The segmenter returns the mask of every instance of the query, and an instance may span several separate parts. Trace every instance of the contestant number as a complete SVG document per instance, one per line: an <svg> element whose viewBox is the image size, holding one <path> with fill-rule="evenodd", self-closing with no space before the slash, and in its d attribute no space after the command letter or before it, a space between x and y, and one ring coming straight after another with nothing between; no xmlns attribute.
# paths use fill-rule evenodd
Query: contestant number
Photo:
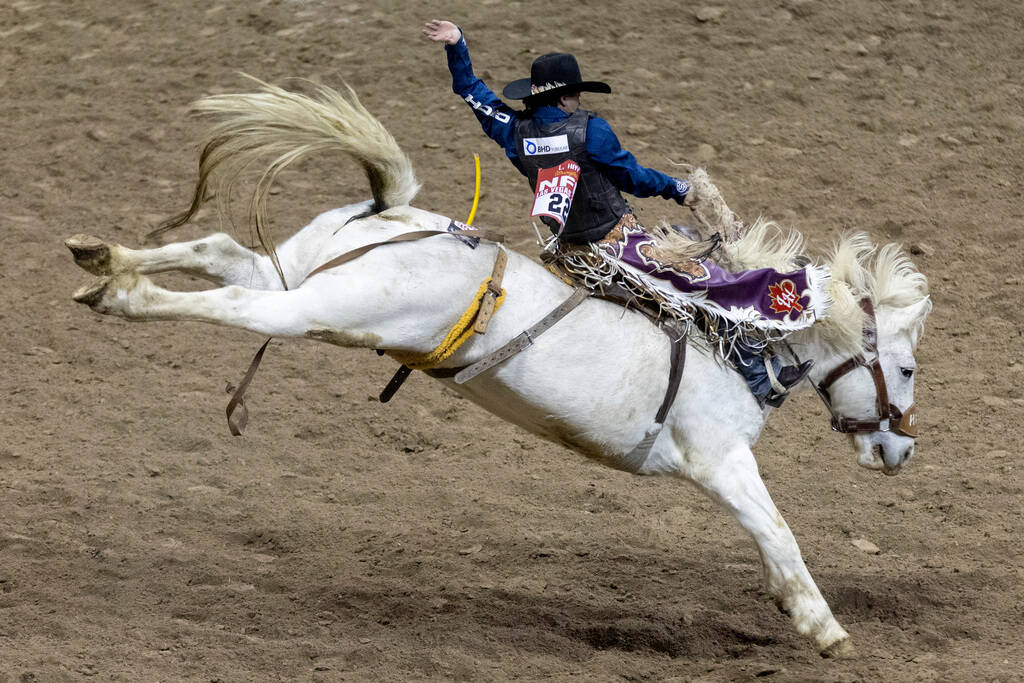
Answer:
<svg viewBox="0 0 1024 683"><path fill-rule="evenodd" d="M555 167L539 170L532 216L547 216L553 219L560 225L564 225L571 208L572 201L579 177L581 167L573 160L568 160Z"/></svg>

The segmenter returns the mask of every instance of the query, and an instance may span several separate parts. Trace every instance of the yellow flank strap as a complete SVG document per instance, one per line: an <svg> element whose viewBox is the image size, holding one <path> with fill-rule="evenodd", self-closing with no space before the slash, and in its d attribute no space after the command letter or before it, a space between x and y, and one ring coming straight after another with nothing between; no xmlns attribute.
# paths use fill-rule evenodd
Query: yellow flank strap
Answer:
<svg viewBox="0 0 1024 683"><path fill-rule="evenodd" d="M489 276L484 281L475 295L470 305L455 324L449 331L445 338L436 348L429 352L417 354L406 354L398 352L389 351L388 355L400 363L412 369L423 370L434 368L447 359L464 343L474 334L474 322L480 307L483 296L492 280ZM506 293L503 288L495 303L495 312L503 302Z"/></svg>

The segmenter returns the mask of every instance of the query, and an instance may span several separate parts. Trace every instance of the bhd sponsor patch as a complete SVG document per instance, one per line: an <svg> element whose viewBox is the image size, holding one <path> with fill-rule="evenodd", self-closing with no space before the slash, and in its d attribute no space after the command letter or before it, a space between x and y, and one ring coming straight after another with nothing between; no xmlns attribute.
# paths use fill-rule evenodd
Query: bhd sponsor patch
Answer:
<svg viewBox="0 0 1024 683"><path fill-rule="evenodd" d="M569 152L569 145L567 135L562 135L539 138L524 138L523 142L524 152L525 156L531 156L564 153Z"/></svg>

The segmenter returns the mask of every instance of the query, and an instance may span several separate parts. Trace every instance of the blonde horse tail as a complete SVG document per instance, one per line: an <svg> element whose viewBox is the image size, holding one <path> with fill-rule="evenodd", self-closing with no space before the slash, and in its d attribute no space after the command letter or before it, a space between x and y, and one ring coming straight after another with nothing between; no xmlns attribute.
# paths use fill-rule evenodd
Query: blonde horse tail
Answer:
<svg viewBox="0 0 1024 683"><path fill-rule="evenodd" d="M348 88L347 96L325 86L317 86L312 96L291 92L246 75L259 85L259 91L254 93L215 95L203 98L192 104L193 113L214 118L216 122L205 135L199 166L199 175L190 209L167 220L151 233L150 238L184 224L198 212L212 189L225 210L234 183L245 169L258 159L267 156L273 158L256 184L250 203L250 215L261 243L271 256L275 256L272 242L266 232L266 202L273 182L278 174L293 163L313 153L341 150L360 164L368 177L376 211L409 204L419 189L410 161L384 126L363 107L352 89ZM218 179L211 189L215 170Z"/></svg>

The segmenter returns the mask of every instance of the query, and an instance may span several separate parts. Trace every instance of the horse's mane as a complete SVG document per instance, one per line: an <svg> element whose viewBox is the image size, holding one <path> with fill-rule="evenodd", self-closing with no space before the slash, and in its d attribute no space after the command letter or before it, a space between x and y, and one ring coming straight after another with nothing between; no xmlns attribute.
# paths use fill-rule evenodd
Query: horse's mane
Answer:
<svg viewBox="0 0 1024 683"><path fill-rule="evenodd" d="M773 221L760 217L748 228L729 208L703 168L692 170L688 178L700 197L695 213L704 237L716 231L725 239L711 257L730 272L766 267L787 273L812 263L819 263L827 267L831 276L825 290L828 298L826 315L810 329L830 346L854 353L863 352L866 315L859 302L867 296L876 307L907 308L926 301L928 297L927 278L917 270L900 245L893 243L877 248L864 232L855 232L842 235L821 259L814 259L806 254L804 236L796 229L785 229ZM662 230L657 233L664 248L681 257L690 257L707 249L707 242L689 241L675 231ZM914 311L914 319L906 321L906 328L918 339L930 307L930 303Z"/></svg>
<svg viewBox="0 0 1024 683"><path fill-rule="evenodd" d="M865 233L853 233L841 237L832 248L827 261L832 273L832 284L830 291L835 309L823 324L824 339L837 347L860 348L865 315L859 304L862 298L869 297L875 307L909 308L925 303L914 311L913 317L905 321L903 326L915 339L919 338L923 329L924 321L931 309L927 279L916 268L899 244L890 243L876 249Z"/></svg>
<svg viewBox="0 0 1024 683"><path fill-rule="evenodd" d="M890 243L878 248L864 232L852 232L839 237L820 261L830 271L830 280L826 289L829 299L826 316L813 327L822 340L836 348L858 353L863 351L866 315L860 303L866 296L876 308L883 306L898 308L910 307L929 299L927 278L919 272L899 244ZM730 266L739 269L770 267L780 270L793 270L812 261L804 252L804 236L795 229L786 231L773 222L759 218L741 238L724 246L722 250ZM931 304L920 308L905 326L918 338Z"/></svg>

